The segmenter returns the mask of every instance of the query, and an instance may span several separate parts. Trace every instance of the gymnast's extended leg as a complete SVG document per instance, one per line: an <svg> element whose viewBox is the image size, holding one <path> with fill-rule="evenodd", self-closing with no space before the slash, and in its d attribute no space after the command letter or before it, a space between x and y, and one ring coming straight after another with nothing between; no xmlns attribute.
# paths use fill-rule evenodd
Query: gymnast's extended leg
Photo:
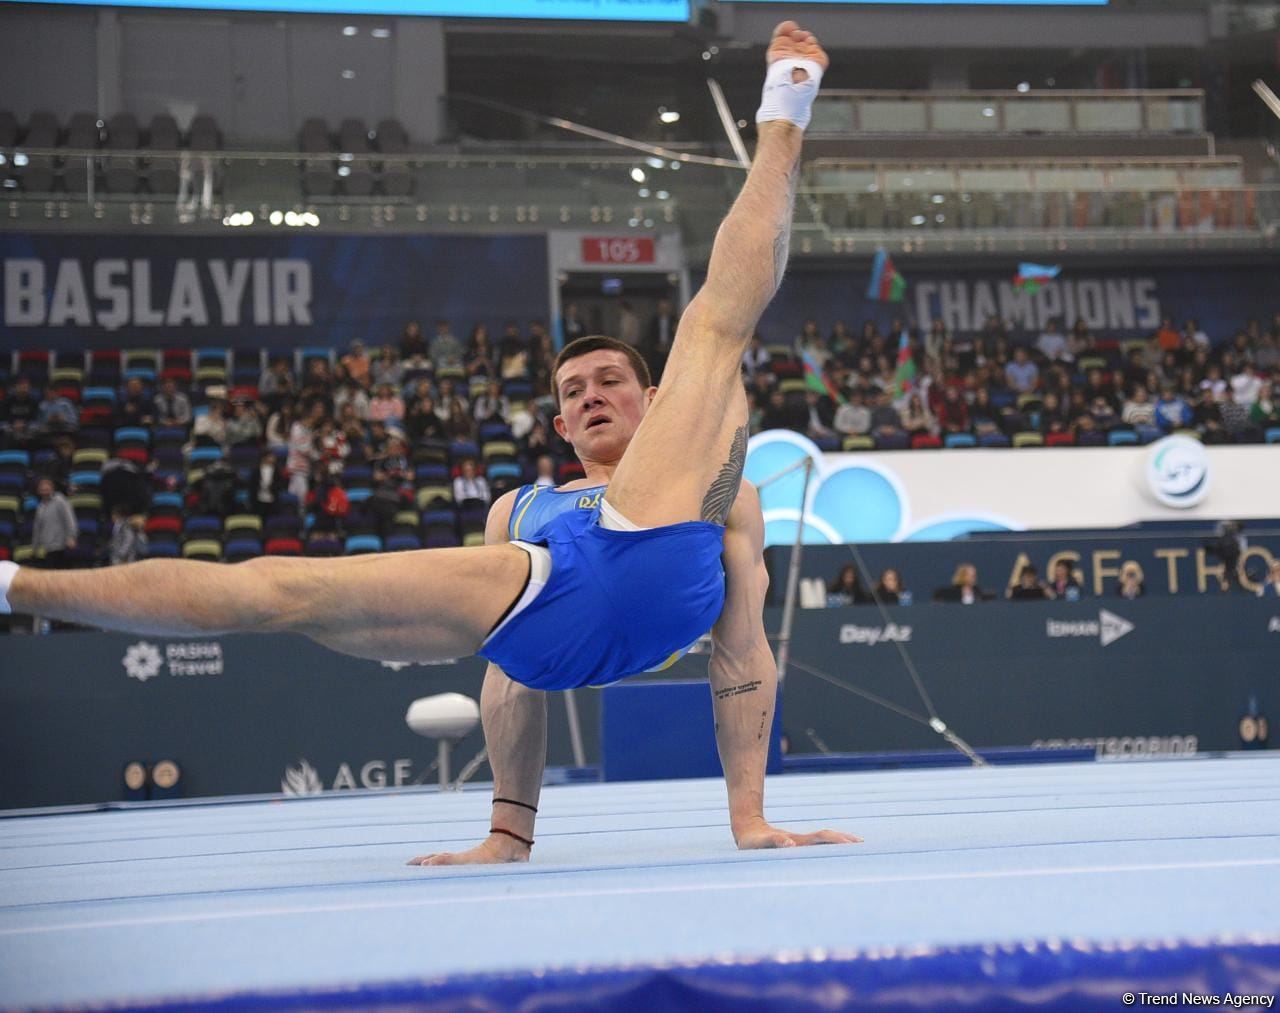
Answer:
<svg viewBox="0 0 1280 1013"><path fill-rule="evenodd" d="M140 634L157 636L210 635L241 632L298 632L340 652L377 660L430 661L472 655L524 588L531 567L527 553L513 544L470 548L440 549L329 559L263 557L234 565L161 559L107 568L73 571L46 571L0 563L0 608L20 612Z"/></svg>
<svg viewBox="0 0 1280 1013"><path fill-rule="evenodd" d="M606 501L637 526L660 526L694 519L724 524L742 478L747 439L747 407L741 379L741 357L760 317L781 282L787 259L803 129L827 58L814 35L786 21L776 29L768 51L769 72L761 111L756 156L742 191L716 236L705 283L682 317L659 390L609 484Z"/></svg>

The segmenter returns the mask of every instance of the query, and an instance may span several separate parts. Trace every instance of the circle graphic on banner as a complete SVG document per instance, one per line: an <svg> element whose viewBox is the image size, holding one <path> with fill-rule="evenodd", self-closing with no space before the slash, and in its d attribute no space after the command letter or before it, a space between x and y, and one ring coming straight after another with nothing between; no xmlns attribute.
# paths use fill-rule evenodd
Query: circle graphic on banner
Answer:
<svg viewBox="0 0 1280 1013"><path fill-rule="evenodd" d="M1145 469L1148 489L1160 504L1177 509L1191 508L1204 501L1210 491L1210 470L1208 454L1199 440L1190 437L1174 435L1157 441L1148 450Z"/></svg>

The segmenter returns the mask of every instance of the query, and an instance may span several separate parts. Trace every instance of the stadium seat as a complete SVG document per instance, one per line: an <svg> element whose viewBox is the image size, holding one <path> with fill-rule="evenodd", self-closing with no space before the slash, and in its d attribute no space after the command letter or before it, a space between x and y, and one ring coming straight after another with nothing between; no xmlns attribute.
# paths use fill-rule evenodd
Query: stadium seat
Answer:
<svg viewBox="0 0 1280 1013"><path fill-rule="evenodd" d="M978 441L978 445L983 448L1006 448L1010 447L1010 440L1008 436L1002 433L997 433L984 434Z"/></svg>
<svg viewBox="0 0 1280 1013"><path fill-rule="evenodd" d="M224 553L227 562L239 562L262 555L262 543L256 538L240 536L226 542Z"/></svg>
<svg viewBox="0 0 1280 1013"><path fill-rule="evenodd" d="M183 524L183 533L187 536L211 535L220 534L223 529L223 523L222 518L215 515L202 514L185 517Z"/></svg>
<svg viewBox="0 0 1280 1013"><path fill-rule="evenodd" d="M262 520L257 514L233 514L227 518L223 529L228 538L233 532L242 531L260 533L263 527Z"/></svg>
<svg viewBox="0 0 1280 1013"><path fill-rule="evenodd" d="M182 522L179 516L161 516L151 515L145 523L145 530L148 536L153 536L159 534L170 534L175 536L181 532Z"/></svg>
<svg viewBox="0 0 1280 1013"><path fill-rule="evenodd" d="M385 551L391 552L416 550L423 548L422 543L416 534L399 533L390 535L385 544Z"/></svg>
<svg viewBox="0 0 1280 1013"><path fill-rule="evenodd" d="M1041 447L1045 446L1045 440L1041 433L1025 431L1015 433L1012 438L1012 445L1014 448L1037 447Z"/></svg>
<svg viewBox="0 0 1280 1013"><path fill-rule="evenodd" d="M1074 446L1076 442L1074 434L1070 432L1062 432L1058 433L1050 433L1045 436L1045 445L1049 447L1057 447Z"/></svg>
<svg viewBox="0 0 1280 1013"><path fill-rule="evenodd" d="M440 503L452 505L453 499L452 488L446 485L429 485L418 488L415 494L415 504L420 511L427 510Z"/></svg>
<svg viewBox="0 0 1280 1013"><path fill-rule="evenodd" d="M194 448L188 453L187 461L190 466L203 465L222 460L223 453L220 447L199 446Z"/></svg>
<svg viewBox="0 0 1280 1013"><path fill-rule="evenodd" d="M1154 426L1148 426L1140 425L1135 427L1135 431L1138 441L1142 445L1146 445L1156 441L1162 438L1164 434L1160 429Z"/></svg>
<svg viewBox="0 0 1280 1013"><path fill-rule="evenodd" d="M1270 427L1265 432L1265 440L1267 444L1271 444L1280 443L1280 427Z"/></svg>
<svg viewBox="0 0 1280 1013"><path fill-rule="evenodd" d="M178 558L181 554L181 550L176 540L164 538L149 538L146 553L147 558Z"/></svg>
<svg viewBox="0 0 1280 1013"><path fill-rule="evenodd" d="M1107 441L1108 445L1113 447L1124 446L1135 446L1140 442L1137 433L1132 430L1122 429L1113 429L1107 435Z"/></svg>
<svg viewBox="0 0 1280 1013"><path fill-rule="evenodd" d="M346 555L373 553L382 551L382 539L375 535L355 535L347 538L344 548Z"/></svg>
<svg viewBox="0 0 1280 1013"><path fill-rule="evenodd" d="M939 449L943 447L943 442L941 438L927 433L917 433L912 436L911 441L911 449Z"/></svg>
<svg viewBox="0 0 1280 1013"><path fill-rule="evenodd" d="M1106 434L1095 430L1083 430L1078 434L1077 441L1079 446L1084 447L1096 447L1105 446L1107 442Z"/></svg>
<svg viewBox="0 0 1280 1013"><path fill-rule="evenodd" d="M865 435L851 435L845 437L842 445L845 452L869 451L875 448L875 441L872 437Z"/></svg>
<svg viewBox="0 0 1280 1013"><path fill-rule="evenodd" d="M213 539L194 539L183 544L181 552L183 558L210 561L220 561L223 557L223 547L221 542Z"/></svg>
<svg viewBox="0 0 1280 1013"><path fill-rule="evenodd" d="M96 488L100 486L101 482L101 472L97 470L72 471L69 478L71 486L76 489L87 488Z"/></svg>
<svg viewBox="0 0 1280 1013"><path fill-rule="evenodd" d="M947 449L952 449L973 448L977 446L977 441L976 437L968 433L948 433L944 439L944 447Z"/></svg>
<svg viewBox="0 0 1280 1013"><path fill-rule="evenodd" d="M472 532L463 536L462 544L466 547L480 546L485 544L485 540L483 532Z"/></svg>
<svg viewBox="0 0 1280 1013"><path fill-rule="evenodd" d="M302 554L303 546L299 538L295 537L280 537L269 539L265 545L265 554L270 555L276 555L297 556Z"/></svg>
<svg viewBox="0 0 1280 1013"><path fill-rule="evenodd" d="M901 450L907 450L910 446L910 437L904 432L885 433L875 435L874 442L875 449L880 451Z"/></svg>

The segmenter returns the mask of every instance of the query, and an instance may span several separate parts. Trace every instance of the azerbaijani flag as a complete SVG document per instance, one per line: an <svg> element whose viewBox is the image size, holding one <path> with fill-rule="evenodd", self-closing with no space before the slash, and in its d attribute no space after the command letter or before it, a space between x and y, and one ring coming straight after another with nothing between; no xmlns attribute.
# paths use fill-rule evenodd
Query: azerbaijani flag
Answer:
<svg viewBox="0 0 1280 1013"><path fill-rule="evenodd" d="M825 375L810 352L802 349L801 354L804 370L806 386L808 390L827 395L837 404L844 404L846 399Z"/></svg>
<svg viewBox="0 0 1280 1013"><path fill-rule="evenodd" d="M916 373L916 365L911 353L909 334L905 328L901 331L894 382L895 396L900 398L913 387Z"/></svg>
<svg viewBox="0 0 1280 1013"><path fill-rule="evenodd" d="M1061 266L1047 266L1028 263L1021 263L1014 281L1017 291L1033 294L1041 289L1050 281L1058 277L1061 271Z"/></svg>
<svg viewBox="0 0 1280 1013"><path fill-rule="evenodd" d="M906 280L896 269L891 259L885 250L879 249L876 254L872 270L871 278L866 297L879 302L903 302L906 286Z"/></svg>

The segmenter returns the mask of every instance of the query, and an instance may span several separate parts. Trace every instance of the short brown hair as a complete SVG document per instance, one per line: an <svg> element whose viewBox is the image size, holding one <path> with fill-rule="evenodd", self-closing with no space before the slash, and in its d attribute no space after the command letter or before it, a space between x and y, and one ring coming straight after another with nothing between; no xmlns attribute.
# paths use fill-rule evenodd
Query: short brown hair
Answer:
<svg viewBox="0 0 1280 1013"><path fill-rule="evenodd" d="M568 361L598 350L611 350L621 352L626 356L641 387L646 389L652 386L651 373L645 360L634 347L618 339L601 335L589 335L574 340L564 347L555 359L551 373L551 385L557 409L560 405L560 395L556 377L561 367Z"/></svg>

